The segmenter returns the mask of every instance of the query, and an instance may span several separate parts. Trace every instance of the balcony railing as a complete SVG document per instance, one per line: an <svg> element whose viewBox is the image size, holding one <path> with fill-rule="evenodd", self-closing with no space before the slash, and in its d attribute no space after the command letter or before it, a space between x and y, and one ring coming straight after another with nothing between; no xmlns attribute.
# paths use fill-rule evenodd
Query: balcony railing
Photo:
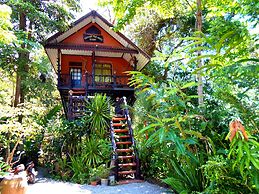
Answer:
<svg viewBox="0 0 259 194"><path fill-rule="evenodd" d="M80 80L73 80L71 79L71 75L69 74L62 74L61 73L60 78L58 82L58 87L61 88L85 88L85 86L86 86L84 81L82 79Z"/></svg>
<svg viewBox="0 0 259 194"><path fill-rule="evenodd" d="M70 88L68 89L75 88L84 88L88 90L89 89L108 88L131 88L128 84L130 76L124 75L95 75L95 76L88 74L83 75L81 79L82 80L72 80L70 74L61 74L59 79L58 86L60 88Z"/></svg>

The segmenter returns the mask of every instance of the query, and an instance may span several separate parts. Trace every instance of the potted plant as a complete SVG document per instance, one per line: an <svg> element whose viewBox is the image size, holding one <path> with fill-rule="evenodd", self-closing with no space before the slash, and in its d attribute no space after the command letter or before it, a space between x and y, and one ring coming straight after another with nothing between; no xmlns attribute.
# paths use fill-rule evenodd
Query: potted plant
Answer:
<svg viewBox="0 0 259 194"><path fill-rule="evenodd" d="M92 186L94 186L98 185L99 181L100 183L100 178L98 176L98 169L96 168L92 168L94 169L91 169L90 173L90 177L89 181Z"/></svg>
<svg viewBox="0 0 259 194"><path fill-rule="evenodd" d="M89 179L91 180L89 180L91 185L93 186L97 186L99 181L100 181L98 177L94 176Z"/></svg>
<svg viewBox="0 0 259 194"><path fill-rule="evenodd" d="M108 169L107 169L104 171L103 172L100 178L101 178L101 185L106 186L108 185L108 178L110 170Z"/></svg>
<svg viewBox="0 0 259 194"><path fill-rule="evenodd" d="M107 168L106 165L100 165L98 168L98 176L101 180L101 185L106 186L108 185L108 179L110 172L110 168Z"/></svg>

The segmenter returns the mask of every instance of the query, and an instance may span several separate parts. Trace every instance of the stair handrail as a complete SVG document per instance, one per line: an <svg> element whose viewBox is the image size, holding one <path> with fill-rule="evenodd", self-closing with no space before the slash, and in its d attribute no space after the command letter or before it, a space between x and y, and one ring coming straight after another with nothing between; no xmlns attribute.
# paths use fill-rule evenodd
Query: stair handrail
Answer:
<svg viewBox="0 0 259 194"><path fill-rule="evenodd" d="M129 114L129 111L127 103L127 99L124 95L123 99L124 107L123 106L124 112L124 113L126 120L129 130L129 134L131 137L132 144L135 154L136 168L136 174L137 178L140 178L140 164L138 154L134 137L134 133L133 132L131 118Z"/></svg>
<svg viewBox="0 0 259 194"><path fill-rule="evenodd" d="M114 131L113 122L111 118L110 125L110 135L112 146L112 153L113 151L112 155L111 162L114 162L115 170L115 180L118 181L118 169L119 171L118 166L118 155L116 151L117 148L115 139L115 135Z"/></svg>

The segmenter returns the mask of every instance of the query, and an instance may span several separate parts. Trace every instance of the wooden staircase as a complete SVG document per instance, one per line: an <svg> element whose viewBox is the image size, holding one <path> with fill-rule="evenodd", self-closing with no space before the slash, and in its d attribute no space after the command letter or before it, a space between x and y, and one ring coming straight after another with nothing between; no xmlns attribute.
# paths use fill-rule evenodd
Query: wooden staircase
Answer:
<svg viewBox="0 0 259 194"><path fill-rule="evenodd" d="M131 120L128 113L128 109L124 109L124 115L119 117L118 116L113 117L112 119L110 128L112 144L113 145L114 157L113 155L116 170L115 171L116 180L120 182L119 183L124 181L131 180L136 180L140 179L139 161L133 134L133 130L131 124ZM124 98L125 102L126 104L126 98L125 100Z"/></svg>

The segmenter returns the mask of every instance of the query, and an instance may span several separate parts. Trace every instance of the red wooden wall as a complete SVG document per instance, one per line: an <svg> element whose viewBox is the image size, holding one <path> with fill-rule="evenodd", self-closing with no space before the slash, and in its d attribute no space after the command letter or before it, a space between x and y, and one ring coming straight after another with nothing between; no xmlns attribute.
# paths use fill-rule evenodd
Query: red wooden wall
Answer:
<svg viewBox="0 0 259 194"><path fill-rule="evenodd" d="M84 27L74 34L73 34L64 40L63 39L62 43L67 44L84 44L101 45L115 47L123 47L118 41L111 36L99 26L95 24L90 23L90 24ZM69 74L69 63L72 62L81 62L82 64L82 73L84 74L86 71L92 74L92 57L90 56L67 55L66 55L62 55L61 60L61 74ZM133 67L129 65L127 61L122 58L104 57L100 57L96 56L95 58L96 62L94 63L107 63L112 64L112 73L116 72L116 75L127 75L123 72L133 70ZM104 43L92 42L84 42L83 37L83 35L87 29L94 25L101 31L101 33L104 39ZM84 82L84 77L83 80Z"/></svg>
<svg viewBox="0 0 259 194"><path fill-rule="evenodd" d="M76 44L85 44L96 45L100 45L116 47L123 47L118 41L111 36L99 26L99 25L91 23L84 27L74 34L73 34L61 42L67 44L71 43ZM102 37L103 35L104 41L103 43L93 42L84 42L83 37L83 35L87 29L91 27L92 26L94 26L97 27L101 32Z"/></svg>
<svg viewBox="0 0 259 194"><path fill-rule="evenodd" d="M81 62L82 64L82 72L85 73L86 71L90 73L91 75L92 71L92 57L88 56L84 56L66 55L62 55L61 62L61 74L69 74L69 63L72 62ZM132 66L130 66L128 62L122 58L101 57L97 57L95 58L96 62L94 63L107 63L112 64L112 71L113 73L116 72L116 75L125 75L125 73L123 72L133 70Z"/></svg>

